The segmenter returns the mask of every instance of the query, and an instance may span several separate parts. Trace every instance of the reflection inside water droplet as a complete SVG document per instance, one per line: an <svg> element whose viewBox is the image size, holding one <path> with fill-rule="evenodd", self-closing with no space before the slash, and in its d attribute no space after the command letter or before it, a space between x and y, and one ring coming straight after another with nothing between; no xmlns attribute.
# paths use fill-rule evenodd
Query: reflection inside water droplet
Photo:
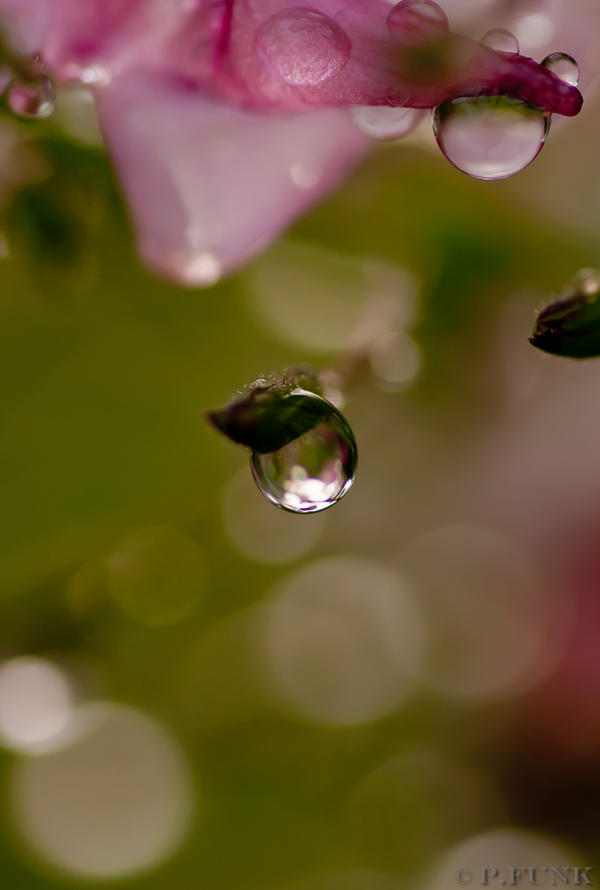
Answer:
<svg viewBox="0 0 600 890"><path fill-rule="evenodd" d="M13 114L24 119L42 120L51 116L55 107L55 87L51 79L46 74L40 74L30 79L15 79L11 81L6 90L6 100L8 107Z"/></svg>
<svg viewBox="0 0 600 890"><path fill-rule="evenodd" d="M257 38L257 52L279 75L285 82L299 86L315 86L329 79L339 72L350 56L351 42L343 29L332 19L318 11L299 7L294 7L274 13L260 28Z"/></svg>
<svg viewBox="0 0 600 890"><path fill-rule="evenodd" d="M579 82L580 73L578 64L574 58L566 53L558 52L554 52L549 55L540 63L563 81L572 86L577 86Z"/></svg>
<svg viewBox="0 0 600 890"><path fill-rule="evenodd" d="M300 390L296 390L288 396L289 400L310 398L318 401L328 409L316 425L275 452L264 453L252 452L251 459L252 474L260 490L273 504L289 511L299 513L318 512L331 506L345 495L353 483L357 465L357 449L353 433L345 418L335 407L319 396Z"/></svg>
<svg viewBox="0 0 600 890"><path fill-rule="evenodd" d="M448 31L448 20L444 11L439 5L431 0L402 0L393 7L388 16L387 23L390 33L397 39L407 43L426 43L444 36Z"/></svg>
<svg viewBox="0 0 600 890"><path fill-rule="evenodd" d="M496 28L487 32L481 39L481 44L497 51L512 53L519 53L519 42L513 33L505 29L500 28Z"/></svg>
<svg viewBox="0 0 600 890"><path fill-rule="evenodd" d="M477 97L460 97L444 103L435 108L433 121L434 133L440 149L450 162L460 170L475 178L490 180L507 178L522 170L532 162L543 147L550 125L550 115L540 109L514 98L503 96L481 96Z"/></svg>
<svg viewBox="0 0 600 890"><path fill-rule="evenodd" d="M358 128L373 138L385 141L398 139L406 135L413 130L422 118L424 113L422 110L402 107L378 106L356 106L350 109L351 116Z"/></svg>

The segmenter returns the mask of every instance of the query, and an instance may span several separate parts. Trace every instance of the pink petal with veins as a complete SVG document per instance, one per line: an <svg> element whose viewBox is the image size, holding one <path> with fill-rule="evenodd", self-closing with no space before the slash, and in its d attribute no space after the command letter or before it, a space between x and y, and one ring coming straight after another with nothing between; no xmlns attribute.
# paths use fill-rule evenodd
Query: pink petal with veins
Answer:
<svg viewBox="0 0 600 890"><path fill-rule="evenodd" d="M261 114L240 109L203 95L176 81L139 72L98 91L97 100L101 123L135 222L140 253L151 268L191 285L209 285L264 247L279 231L335 184L361 157L369 141L357 131L345 111L322 109L293 114Z"/></svg>

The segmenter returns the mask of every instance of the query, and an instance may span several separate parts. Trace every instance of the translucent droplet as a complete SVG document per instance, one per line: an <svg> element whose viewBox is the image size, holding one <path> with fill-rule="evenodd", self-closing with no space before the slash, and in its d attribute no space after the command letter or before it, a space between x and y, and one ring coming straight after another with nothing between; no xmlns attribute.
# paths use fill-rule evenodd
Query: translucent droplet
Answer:
<svg viewBox="0 0 600 890"><path fill-rule="evenodd" d="M543 111L520 100L504 96L480 96L476 97L461 97L443 103L435 108L433 123L434 133L440 149L450 162L460 170L475 178L487 180L495 180L507 178L522 170L533 161L543 147L550 125L550 115Z"/></svg>
<svg viewBox="0 0 600 890"><path fill-rule="evenodd" d="M274 504L288 511L299 513L317 512L328 508L344 496L353 483L357 464L357 448L352 430L343 415L331 404L317 395L301 390L295 390L286 398L305 400L307 396L321 403L321 408L328 408L316 425L275 452L265 453L251 452L251 467L254 478L261 492Z"/></svg>
<svg viewBox="0 0 600 890"><path fill-rule="evenodd" d="M419 109L385 106L356 106L350 109L351 116L358 128L373 138L381 140L393 140L401 138L414 129L423 116L423 111Z"/></svg>
<svg viewBox="0 0 600 890"><path fill-rule="evenodd" d="M391 9L387 19L388 28L393 37L406 43L426 43L444 36L448 31L449 26L447 16L441 7L432 0L402 0Z"/></svg>
<svg viewBox="0 0 600 890"><path fill-rule="evenodd" d="M482 37L480 43L494 50L510 53L519 53L519 43L515 35L511 32L505 29L499 28L495 28L490 30Z"/></svg>
<svg viewBox="0 0 600 890"><path fill-rule="evenodd" d="M331 18L315 10L299 7L293 7L274 13L261 27L257 37L257 51L264 61L268 62L285 82L299 86L315 86L331 78L341 70L350 56L351 42L344 30Z"/></svg>
<svg viewBox="0 0 600 890"><path fill-rule="evenodd" d="M578 86L580 75L579 66L575 59L566 53L559 52L555 52L550 54L540 63L547 68L563 81L572 86Z"/></svg>
<svg viewBox="0 0 600 890"><path fill-rule="evenodd" d="M14 115L26 119L41 120L50 117L54 111L55 105L55 87L53 81L45 74L40 74L30 79L13 79L7 87L6 100L8 107Z"/></svg>

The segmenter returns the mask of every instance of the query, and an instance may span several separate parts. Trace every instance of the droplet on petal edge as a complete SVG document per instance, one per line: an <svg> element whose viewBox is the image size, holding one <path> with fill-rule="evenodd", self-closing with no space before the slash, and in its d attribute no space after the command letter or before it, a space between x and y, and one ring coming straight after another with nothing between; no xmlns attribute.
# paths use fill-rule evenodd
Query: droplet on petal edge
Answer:
<svg viewBox="0 0 600 890"><path fill-rule="evenodd" d="M360 130L371 137L383 141L389 141L399 139L407 135L416 127L421 120L425 112L421 110L404 107L376 106L355 106L349 110L353 121Z"/></svg>
<svg viewBox="0 0 600 890"><path fill-rule="evenodd" d="M293 85L307 87L316 86L332 78L344 67L351 54L351 42L345 31L332 19L316 10L300 7L293 7L278 12L269 17L258 32L256 48L259 56L286 82Z"/></svg>
<svg viewBox="0 0 600 890"><path fill-rule="evenodd" d="M574 58L566 53L559 52L555 52L550 54L540 63L563 81L571 86L577 86L580 78L580 73L578 64Z"/></svg>
<svg viewBox="0 0 600 890"><path fill-rule="evenodd" d="M41 120L49 118L54 113L56 92L53 81L45 74L40 74L30 79L12 79L6 90L6 103L11 112L19 118L30 120Z"/></svg>
<svg viewBox="0 0 600 890"><path fill-rule="evenodd" d="M402 0L391 9L387 19L387 26L392 36L398 40L411 45L426 43L437 40L446 35L449 29L448 20L444 11L439 5L431 0Z"/></svg>
<svg viewBox="0 0 600 890"><path fill-rule="evenodd" d="M579 272L565 294L541 310L536 321L532 335L528 340L532 345L545 352L558 356L581 359L600 356L600 272L592 269L584 269Z"/></svg>
<svg viewBox="0 0 600 890"><path fill-rule="evenodd" d="M490 48L496 51L511 53L519 53L519 43L515 35L506 29L497 28L489 31L481 38L481 44Z"/></svg>
<svg viewBox="0 0 600 890"><path fill-rule="evenodd" d="M505 96L484 96L474 97L460 97L443 103L435 108L433 122L434 133L441 151L454 166L472 177L485 180L497 180L507 178L519 172L529 165L539 153L545 142L550 127L550 115L538 108L520 100Z"/></svg>
<svg viewBox="0 0 600 890"><path fill-rule="evenodd" d="M319 395L298 391L286 396L286 402L291 404L300 399L306 408L306 400L318 404L319 421L283 447L269 453L251 452L251 471L258 488L271 503L287 511L297 513L310 513L319 512L332 506L344 496L353 484L357 463L357 449L353 432L342 413Z"/></svg>

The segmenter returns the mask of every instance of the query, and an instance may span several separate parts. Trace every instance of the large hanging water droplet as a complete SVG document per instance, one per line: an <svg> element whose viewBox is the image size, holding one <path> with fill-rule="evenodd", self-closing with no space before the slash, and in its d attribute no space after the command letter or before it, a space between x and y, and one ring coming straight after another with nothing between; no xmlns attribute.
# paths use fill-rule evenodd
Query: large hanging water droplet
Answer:
<svg viewBox="0 0 600 890"><path fill-rule="evenodd" d="M461 97L443 103L435 108L433 126L436 139L441 150L448 160L461 171L475 178L487 180L496 180L510 177L528 166L537 156L544 144L550 125L550 116L544 111L515 98L500 96L480 96L476 97Z"/></svg>
<svg viewBox="0 0 600 890"><path fill-rule="evenodd" d="M437 40L447 34L449 27L447 16L441 7L432 0L402 0L391 9L387 19L388 28L393 37L405 43L418 44Z"/></svg>
<svg viewBox="0 0 600 890"><path fill-rule="evenodd" d="M481 39L480 43L494 50L509 53L519 53L519 43L515 35L511 32L505 29L499 28L495 28L487 32Z"/></svg>
<svg viewBox="0 0 600 890"><path fill-rule="evenodd" d="M413 130L423 117L424 112L419 109L401 107L379 106L354 106L350 111L352 118L359 129L373 138L381 140L393 140L401 138Z"/></svg>
<svg viewBox="0 0 600 890"><path fill-rule="evenodd" d="M282 79L288 83L299 86L315 86L331 78L341 70L350 56L351 42L344 30L331 18L315 10L299 7L294 7L277 12L268 18L257 35L257 51L262 58L271 65Z"/></svg>
<svg viewBox="0 0 600 890"><path fill-rule="evenodd" d="M269 501L286 510L298 513L318 512L331 506L345 495L354 481L357 462L357 448L352 430L341 412L320 396L297 389L285 398L292 408L295 399L302 405L308 397L320 409L314 413L320 416L315 425L274 452L262 453L253 451L251 457L251 469L258 487Z"/></svg>
<svg viewBox="0 0 600 890"><path fill-rule="evenodd" d="M555 52L550 54L540 63L563 81L572 86L577 86L579 82L580 73L578 64L574 58L566 53L559 52Z"/></svg>
<svg viewBox="0 0 600 890"><path fill-rule="evenodd" d="M19 118L34 120L42 120L51 116L55 107L55 87L53 81L45 74L41 73L30 78L15 78L9 84L6 91L6 100L8 108Z"/></svg>

